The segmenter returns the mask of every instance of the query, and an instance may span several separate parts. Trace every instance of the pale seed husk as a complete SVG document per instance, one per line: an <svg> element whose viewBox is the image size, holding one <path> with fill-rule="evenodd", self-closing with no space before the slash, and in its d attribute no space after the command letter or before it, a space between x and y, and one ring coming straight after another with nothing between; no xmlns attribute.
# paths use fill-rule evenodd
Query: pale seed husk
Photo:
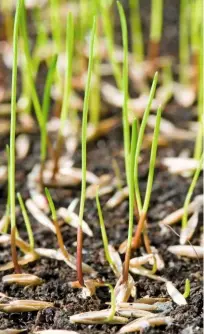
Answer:
<svg viewBox="0 0 204 334"><path fill-rule="evenodd" d="M21 273L23 274L14 274L3 276L2 281L3 283L8 285L13 284L21 285L22 286L26 286L30 285L34 286L41 285L43 282L43 280L37 276L35 275L27 274Z"/></svg>
<svg viewBox="0 0 204 334"><path fill-rule="evenodd" d="M2 304L0 304L0 311L8 313L28 312L41 310L49 307L53 307L53 303L43 301L33 300L13 300L8 303Z"/></svg>

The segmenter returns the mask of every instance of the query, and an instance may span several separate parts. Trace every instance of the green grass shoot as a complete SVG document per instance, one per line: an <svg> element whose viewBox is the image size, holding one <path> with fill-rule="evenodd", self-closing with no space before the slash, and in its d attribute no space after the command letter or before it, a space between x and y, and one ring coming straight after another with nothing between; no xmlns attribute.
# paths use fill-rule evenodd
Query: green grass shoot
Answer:
<svg viewBox="0 0 204 334"><path fill-rule="evenodd" d="M162 107L160 106L157 111L156 122L154 131L152 144L151 151L149 167L148 179L147 181L146 192L143 206L142 211L143 213L147 213L151 196L153 182L154 176L155 164L157 152L158 142L160 126L161 116L162 111Z"/></svg>
<svg viewBox="0 0 204 334"><path fill-rule="evenodd" d="M138 127L137 120L134 120L132 126L131 146L129 157L129 167L130 165L129 172L129 186L128 184L129 190L129 219L128 238L128 247L132 248L131 247L132 238L133 228L133 221L134 201L134 175L135 155L136 149L138 134Z"/></svg>
<svg viewBox="0 0 204 334"><path fill-rule="evenodd" d="M100 68L100 55L98 51L100 45L99 42L99 30L98 23L96 27L95 46L96 51L95 53L93 70L92 85L90 99L90 123L96 126L98 125L100 118L101 101L100 90L101 79Z"/></svg>
<svg viewBox="0 0 204 334"><path fill-rule="evenodd" d="M69 12L67 20L66 37L66 68L65 75L64 92L63 96L62 109L60 119L60 123L59 136L63 136L64 123L66 121L69 109L69 105L71 93L71 89L72 71L73 50L74 36L74 30L73 17L71 12Z"/></svg>
<svg viewBox="0 0 204 334"><path fill-rule="evenodd" d="M187 278L185 282L185 286L184 295L183 293L184 298L188 298L190 295L190 280L188 279Z"/></svg>
<svg viewBox="0 0 204 334"><path fill-rule="evenodd" d="M151 3L151 17L150 36L150 40L155 43L160 43L162 31L163 17L163 0L152 0Z"/></svg>
<svg viewBox="0 0 204 334"><path fill-rule="evenodd" d="M135 190L135 194L138 208L139 212L140 213L142 209L142 203L139 186L138 179L138 163L141 149L144 135L145 130L149 115L153 98L154 98L155 93L158 79L158 72L156 72L153 79L152 86L150 92L148 103L144 113L143 116L138 135L137 147L136 148L135 159L134 176Z"/></svg>
<svg viewBox="0 0 204 334"><path fill-rule="evenodd" d="M189 53L189 31L190 17L189 8L190 10L189 1L187 0L180 0L180 9L179 30L179 54L180 64L179 79L180 83L185 85L188 84L188 71L187 69L189 65L190 56Z"/></svg>
<svg viewBox="0 0 204 334"><path fill-rule="evenodd" d="M195 171L193 176L192 181L189 188L185 199L183 209L184 207L184 213L182 219L182 229L186 227L187 226L188 212L188 208L191 198L193 194L193 192L197 183L198 178L203 167L204 159L204 153L203 153L201 158Z"/></svg>
<svg viewBox="0 0 204 334"><path fill-rule="evenodd" d="M52 216L53 221L57 222L55 221L57 221L57 216L55 206L50 193L48 189L49 188L45 188L45 193L48 201Z"/></svg>
<svg viewBox="0 0 204 334"><path fill-rule="evenodd" d="M6 218L6 222L2 229L3 233L7 233L8 231L9 226L10 222L10 203L9 186L9 176L8 178L7 185L7 195L6 210L6 214L5 212ZM10 156L9 147L10 146L6 145L7 162L8 176L11 174L10 173L9 171L10 167L10 161L9 161L10 159L9 154Z"/></svg>
<svg viewBox="0 0 204 334"><path fill-rule="evenodd" d="M133 225L134 225L134 174L135 154L137 141L138 131L138 127L137 120L134 120L132 126L131 145L129 157L129 164L130 168L128 169L129 173L128 181L129 195L129 217L128 236L127 247L126 251L124 267L123 278L123 283L127 282L128 280L129 265L131 249L132 245Z"/></svg>
<svg viewBox="0 0 204 334"><path fill-rule="evenodd" d="M33 65L35 69L36 73L38 69L41 61L41 57L39 53L39 50L47 44L49 45L49 39L48 34L45 23L42 17L42 11L40 8L36 7L35 9L34 7L33 14L34 18L33 19L35 24L36 30L36 40L33 52ZM45 59L45 61L49 62L49 59Z"/></svg>
<svg viewBox="0 0 204 334"><path fill-rule="evenodd" d="M60 18L60 0L51 0L50 3L50 14L51 22L52 36L55 43L56 49L56 53L59 54L60 54L63 49L62 37L62 33L61 28L62 26Z"/></svg>
<svg viewBox="0 0 204 334"><path fill-rule="evenodd" d="M196 56L199 55L200 47L200 38L202 27L201 25L203 24L202 19L202 0L195 0L190 2L190 6L191 6L190 10L191 14L191 25L190 23L191 31L191 44L192 54Z"/></svg>
<svg viewBox="0 0 204 334"><path fill-rule="evenodd" d="M89 100L91 88L91 76L93 67L94 53L94 44L96 28L96 21L94 17L94 21L91 36L89 55L89 59L88 72L86 85L85 92L83 110L82 129L81 138L82 160L82 174L81 195L80 203L79 216L79 223L81 227L83 225L82 224L84 209L86 193L86 169L87 149L86 145L87 139L87 120L88 118Z"/></svg>
<svg viewBox="0 0 204 334"><path fill-rule="evenodd" d="M142 31L140 13L140 0L129 0L130 15L131 33L131 38L133 54L136 61L137 62L142 62L144 59L144 45Z"/></svg>
<svg viewBox="0 0 204 334"><path fill-rule="evenodd" d="M10 133L10 143L9 172L9 185L10 207L11 233L11 241L12 239L11 246L12 258L14 265L15 271L19 274L20 270L18 263L15 242L16 218L16 204L15 181L15 165L16 161L15 152L16 120L16 107L17 85L17 72L18 50L18 38L20 22L22 8L23 4L22 0L19 0L17 4L14 23L13 34L13 53L12 76L11 99L11 110Z"/></svg>
<svg viewBox="0 0 204 334"><path fill-rule="evenodd" d="M22 197L20 193L17 193L17 195L21 210L24 220L26 228L28 234L29 242L31 250L35 249L34 248L34 238L32 230L30 221L24 204Z"/></svg>
<svg viewBox="0 0 204 334"><path fill-rule="evenodd" d="M159 134L160 125L162 108L160 106L157 111L156 122L154 130L153 139L152 143L150 159L149 168L148 178L146 187L146 191L143 206L140 202L139 206L137 201L137 205L139 213L139 221L135 233L132 244L132 248L137 248L139 244L141 235L145 228L145 222L148 209L151 196L153 181L154 175L155 165L157 150ZM136 162L134 163L137 163L137 159Z"/></svg>
<svg viewBox="0 0 204 334"><path fill-rule="evenodd" d="M108 248L108 239L107 237L105 225L102 212L99 197L98 192L97 190L96 197L96 202L98 213L99 220L101 231L103 243L105 255L108 262L111 268L115 267L114 266L114 264L111 258Z"/></svg>
<svg viewBox="0 0 204 334"><path fill-rule="evenodd" d="M125 160L125 167L127 178L128 179L128 174L129 176L128 167L129 165L128 160L130 145L130 133L128 115L128 38L127 25L125 16L123 8L119 1L117 1L117 4L120 17L121 27L122 31L123 49L123 76L122 80L123 102L123 113L122 117L123 123L124 148Z"/></svg>
<svg viewBox="0 0 204 334"><path fill-rule="evenodd" d="M40 102L38 96L33 78L33 70L32 59L30 54L27 28L26 11L24 2L23 0L23 4L21 14L21 23L20 27L21 29L23 41L23 47L24 53L26 60L26 65L27 75L29 82L33 104L37 120L40 127L41 128L43 124L43 117Z"/></svg>
<svg viewBox="0 0 204 334"><path fill-rule="evenodd" d="M194 150L194 158L198 160L199 160L202 154L203 148L204 125L203 123L204 121L203 115L204 95L204 85L203 68L204 60L203 62L204 50L204 40L202 36L200 36L200 41L199 60L199 78L198 97L197 113L198 117L198 129Z"/></svg>
<svg viewBox="0 0 204 334"><path fill-rule="evenodd" d="M66 66L65 75L64 90L63 95L62 108L60 118L60 125L57 137L56 144L56 155L54 165L53 177L58 169L58 159L60 154L61 148L63 141L64 135L63 137L63 132L65 124L65 122L67 119L70 106L70 99L72 87L71 85L72 81L72 67L73 53L74 31L73 17L71 11L68 15L67 19L66 34Z"/></svg>
<svg viewBox="0 0 204 334"><path fill-rule="evenodd" d="M43 122L41 132L41 163L43 164L45 161L47 154L47 125L48 115L50 107L50 95L52 83L53 82L55 73L57 60L57 56L55 55L52 60L49 68L45 84L42 106Z"/></svg>
<svg viewBox="0 0 204 334"><path fill-rule="evenodd" d="M116 303L115 292L113 286L110 284L109 284L105 283L107 284L103 284L108 287L111 295L111 305L110 314L107 319L107 322L112 322L110 321L114 318L116 311Z"/></svg>
<svg viewBox="0 0 204 334"><path fill-rule="evenodd" d="M83 286L84 284L82 268L82 247L83 239L82 226L84 211L85 202L86 194L86 172L87 166L86 168L87 162L86 163L87 155L87 126L88 116L89 102L91 86L91 76L93 68L94 56L94 44L96 29L96 19L94 18L92 31L91 36L89 52L89 59L87 79L85 90L84 102L83 109L82 126L81 141L81 145L82 167L82 172L81 193L79 213L79 222L77 236L77 275L79 283Z"/></svg>
<svg viewBox="0 0 204 334"><path fill-rule="evenodd" d="M115 57L115 53L114 38L113 25L111 21L112 20L112 16L110 12L111 2L111 1L104 0L100 0L103 25L104 30L106 37L107 48L108 50L109 56L113 71L113 74L116 82L117 88L121 90L122 88L121 75L122 75L120 66L119 65Z"/></svg>

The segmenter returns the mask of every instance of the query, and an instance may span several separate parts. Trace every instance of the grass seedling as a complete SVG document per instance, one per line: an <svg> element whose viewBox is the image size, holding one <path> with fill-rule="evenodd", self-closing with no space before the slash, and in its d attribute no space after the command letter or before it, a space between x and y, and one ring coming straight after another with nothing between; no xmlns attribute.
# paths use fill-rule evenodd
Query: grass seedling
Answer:
<svg viewBox="0 0 204 334"><path fill-rule="evenodd" d="M62 26L60 18L60 1L58 0L51 0L50 3L50 8L51 24L52 36L55 43L56 51L56 52L58 55L62 52L63 48L62 37L62 30L61 28Z"/></svg>
<svg viewBox="0 0 204 334"><path fill-rule="evenodd" d="M66 32L66 67L65 76L64 91L60 121L60 127L58 133L56 142L55 155L54 161L53 176L53 180L58 170L58 162L63 142L63 134L65 123L67 119L69 109L69 105L71 93L72 68L73 50L74 31L73 18L71 11L68 15L67 21Z"/></svg>
<svg viewBox="0 0 204 334"><path fill-rule="evenodd" d="M189 188L185 199L183 209L184 207L184 212L182 220L182 229L183 229L187 226L188 212L188 207L191 200L192 195L196 185L198 178L203 167L204 157L204 153L203 153L199 163L197 167L193 176L193 178Z"/></svg>
<svg viewBox="0 0 204 334"><path fill-rule="evenodd" d="M90 123L96 126L98 125L100 117L101 102L100 89L101 80L100 75L100 55L98 51L99 49L99 31L98 26L97 24L95 40L96 50L94 59L94 63L92 83L92 87L90 99Z"/></svg>
<svg viewBox="0 0 204 334"><path fill-rule="evenodd" d="M26 227L27 232L28 234L29 242L31 250L35 249L34 248L34 238L32 230L30 221L24 204L22 197L20 193L17 193L18 200L21 208L21 210L24 220Z"/></svg>
<svg viewBox="0 0 204 334"><path fill-rule="evenodd" d="M190 293L190 280L188 279L186 279L185 283L185 287L184 294L183 295L185 299L189 297Z"/></svg>
<svg viewBox="0 0 204 334"><path fill-rule="evenodd" d="M11 231L11 247L12 259L14 266L15 273L17 274L21 272L18 262L17 255L15 237L16 239L16 228L15 195L15 147L16 123L16 105L17 75L17 71L18 49L18 35L20 23L21 13L23 5L23 0L18 0L17 4L14 22L13 37L13 54L12 77L11 100L11 110L10 133L10 142L9 175L9 185L10 207Z"/></svg>
<svg viewBox="0 0 204 334"><path fill-rule="evenodd" d="M80 41L82 42L84 39L85 34L86 34L89 23L89 21L90 9L89 4L87 0L80 0L79 3L80 9L79 7L80 19Z"/></svg>
<svg viewBox="0 0 204 334"><path fill-rule="evenodd" d="M67 260L69 260L69 255L65 248L63 239L59 225L57 220L57 216L56 211L53 200L52 199L51 195L48 189L49 188L45 188L45 192L49 205L52 216L53 223L55 227L56 231L57 238L59 247L62 253Z"/></svg>
<svg viewBox="0 0 204 334"><path fill-rule="evenodd" d="M102 212L99 197L98 192L97 190L96 197L96 203L98 212L99 220L101 231L103 243L105 255L108 262L111 268L114 268L114 264L111 258L108 248L108 240L106 232L106 230L105 226Z"/></svg>
<svg viewBox="0 0 204 334"><path fill-rule="evenodd" d="M32 59L30 54L27 28L26 11L24 1L23 2L21 13L21 27L20 25L23 41L23 45L24 53L26 61L26 65L27 75L33 103L34 108L37 120L40 127L41 129L43 124L43 119L42 112L37 92L35 86L33 78L34 73L33 72L33 68Z"/></svg>
<svg viewBox="0 0 204 334"><path fill-rule="evenodd" d="M153 79L152 86L150 92L148 104L146 108L143 116L142 123L141 123L138 135L138 139L137 144L135 156L134 176L135 189L135 193L137 205L139 211L139 215L142 209L142 204L139 187L138 178L138 164L141 148L143 141L144 133L149 115L153 98L154 98L155 93L158 79L158 72L156 72Z"/></svg>
<svg viewBox="0 0 204 334"><path fill-rule="evenodd" d="M129 217L128 238L126 251L123 272L123 283L126 283L128 280L129 265L130 259L131 254L132 240L134 217L133 212L134 214L134 170L135 158L135 154L137 139L137 120L134 120L132 127L131 146L130 153L128 156L129 170L128 168L129 174L128 180L129 196Z"/></svg>
<svg viewBox="0 0 204 334"><path fill-rule="evenodd" d="M114 38L113 25L111 21L112 20L112 16L110 10L110 6L111 8L112 1L105 0L101 0L100 3L102 16L103 26L107 41L107 47L109 56L113 71L113 73L118 89L122 90L121 77L121 70L119 65L115 57L114 48Z"/></svg>
<svg viewBox="0 0 204 334"><path fill-rule="evenodd" d="M129 174L128 169L129 161L128 163L128 158L130 146L130 135L128 115L128 40L127 25L125 16L123 8L121 4L117 1L118 10L119 12L122 31L123 49L123 77L122 81L123 99L123 112L122 116L123 124L124 148L125 154L125 168L127 177L127 179ZM128 184L128 179L127 182Z"/></svg>
<svg viewBox="0 0 204 334"><path fill-rule="evenodd" d="M150 61L154 61L159 55L159 51L161 36L162 32L163 16L163 0L152 0L151 3L151 18L150 37L149 48L148 52Z"/></svg>
<svg viewBox="0 0 204 334"><path fill-rule="evenodd" d="M47 134L47 126L48 114L50 107L50 96L52 81L53 83L55 73L57 60L57 56L54 56L50 65L46 80L44 91L42 107L43 121L41 132L41 151L40 149L41 155L41 161L40 180L40 184L42 188L43 180L43 172L46 158L47 154L47 139L48 141Z"/></svg>
<svg viewBox="0 0 204 334"><path fill-rule="evenodd" d="M199 63L200 43L201 34L203 22L202 21L202 0L195 0L191 2L191 41L192 59L192 63L194 68L195 74L195 86L199 85L198 84Z"/></svg>
<svg viewBox="0 0 204 334"><path fill-rule="evenodd" d="M147 183L145 196L143 205L142 209L140 213L140 218L138 224L132 244L133 248L137 248L139 246L141 233L142 233L144 226L151 196L152 186L153 185L154 173L155 165L157 150L159 133L161 117L162 109L160 106L157 111L156 123L155 126L152 145L151 150L148 178Z"/></svg>
<svg viewBox="0 0 204 334"><path fill-rule="evenodd" d="M86 192L86 163L87 149L86 145L87 139L87 123L88 113L89 101L91 86L91 76L93 67L94 53L94 45L96 26L96 21L94 17L93 27L92 29L91 36L89 54L89 60L87 80L86 84L84 100L83 111L82 127L81 142L82 166L82 173L81 194L79 214L79 223L77 233L77 278L80 285L84 287L84 282L82 268L82 249L83 239L82 224L84 211Z"/></svg>
<svg viewBox="0 0 204 334"><path fill-rule="evenodd" d="M116 312L116 307L115 292L113 286L111 284L105 283L107 284L104 284L105 287L106 285L109 289L111 296L111 308L110 315L108 317L107 322L111 322L112 318L113 319Z"/></svg>
<svg viewBox="0 0 204 334"><path fill-rule="evenodd" d="M140 15L140 5L139 0L129 0L130 17L131 31L131 38L133 54L136 61L137 62L143 62L144 58L144 48L142 31Z"/></svg>
<svg viewBox="0 0 204 334"><path fill-rule="evenodd" d="M203 54L204 46L204 41L203 37L201 39L200 37L200 42L199 69L199 81L198 100L197 110L198 116L198 130L196 138L195 146L194 151L194 158L198 160L199 160L202 154L203 148L203 137L204 133L203 122L203 115L204 95L204 86L203 67L203 58L204 52Z"/></svg>
<svg viewBox="0 0 204 334"><path fill-rule="evenodd" d="M188 76L189 56L189 28L188 30L189 24L189 8L190 10L189 4L189 0L181 0L180 3L180 10L179 31L179 54L180 64L179 79L181 84L186 85L187 85L189 80Z"/></svg>
<svg viewBox="0 0 204 334"><path fill-rule="evenodd" d="M40 55L38 53L41 48L46 46L49 45L48 33L47 31L45 22L42 17L42 12L40 8L38 7L37 7L33 9L34 19L36 30L36 41L33 52L33 63L36 73L41 61L42 60ZM49 59L45 59L47 60L48 63L49 61Z"/></svg>
<svg viewBox="0 0 204 334"><path fill-rule="evenodd" d="M9 178L8 176L7 187L7 195L6 212L6 221L4 226L3 227L2 231L3 233L7 233L8 232L8 228L10 223L10 203L9 186ZM10 156L9 147L10 146L6 145L7 162L7 167L8 171L7 173L9 177L10 173L9 171L10 169L10 164L9 159L10 161L9 154Z"/></svg>

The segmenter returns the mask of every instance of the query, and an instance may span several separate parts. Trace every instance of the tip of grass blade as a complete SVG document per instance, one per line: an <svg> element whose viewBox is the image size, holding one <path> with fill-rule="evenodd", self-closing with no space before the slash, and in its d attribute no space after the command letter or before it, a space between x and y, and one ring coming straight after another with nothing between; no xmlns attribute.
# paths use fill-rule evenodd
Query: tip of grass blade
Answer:
<svg viewBox="0 0 204 334"><path fill-rule="evenodd" d="M53 200L52 199L51 195L47 187L45 187L45 192L50 208L52 214L52 218L55 222L57 220L57 216L56 211Z"/></svg>

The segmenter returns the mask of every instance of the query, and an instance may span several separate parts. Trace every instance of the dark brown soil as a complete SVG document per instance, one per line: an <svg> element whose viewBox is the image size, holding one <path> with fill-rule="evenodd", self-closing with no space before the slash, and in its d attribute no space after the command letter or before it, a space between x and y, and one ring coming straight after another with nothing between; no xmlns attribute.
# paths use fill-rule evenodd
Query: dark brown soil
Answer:
<svg viewBox="0 0 204 334"><path fill-rule="evenodd" d="M173 303L168 313L174 320L172 326L147 329L144 333L153 334L160 333L173 334L177 333L188 334L193 333L197 334L202 332L202 285L201 281L202 269L202 261L176 257L167 251L167 246L178 244L178 237L171 230L165 234L161 234L157 222L169 213L182 206L191 180L170 174L161 166L159 157L168 156L176 156L182 149L186 148L193 152L193 142L183 142L181 143L170 143L168 148L159 148L157 164L150 208L148 213L149 225L149 235L152 245L158 249L165 262L165 269L160 273L173 282L179 291L183 292L186 277L190 279L191 285L191 291L187 306L178 306ZM64 263L42 258L24 268L26 272L35 274L46 281L41 286L24 288L13 285L9 287L0 282L0 291L16 299L36 299L54 302L54 307L37 312L17 313L10 314L0 313L0 329L11 328L25 329L27 334L35 330L48 328L59 329L71 329L81 333L91 334L104 333L116 333L120 327L108 325L74 325L69 323L69 316L81 312L103 309L110 296L107 289L98 289L96 295L85 300L80 298L80 291L71 289L68 283L76 279L76 273ZM121 155L123 144L121 125L103 138L88 145L88 170L100 175L107 173L113 174L112 165L112 159L115 158L119 164L124 179L124 164ZM94 238L84 237L84 248L83 261L93 267L98 273L98 277L115 285L115 278L104 259L103 249L95 202L87 199L84 217L94 233ZM109 196L103 196L101 200L105 222L110 243L117 248L127 235L128 211L128 200L124 201L119 207L112 211L105 208L105 204ZM161 52L175 54L177 48L176 43L178 35L176 28L178 21L178 7L179 1L165 1L165 37ZM39 135L31 135L32 141L32 150L23 163L17 163L16 178L18 192L19 190L25 200L29 195L26 185L26 176L33 166L39 159ZM139 276L135 276L138 298L147 295L153 297L168 295L164 284ZM178 126L185 128L186 123L189 119L193 119L192 110L182 109L172 102L166 109L164 116ZM41 228L31 217L35 238L36 247L57 248L56 238L52 233ZM73 198L79 197L80 188L75 189L56 189L51 192L57 208L61 206L67 206ZM76 230L66 225L62 229L65 245L70 253L75 254L76 250ZM144 194L147 179L149 152L145 151L142 156L143 160L140 169L140 187ZM0 188L0 216L4 212L6 200L6 184ZM0 264L5 263L10 260L10 248L0 247ZM147 32L149 1L144 1L142 13L145 30ZM202 216L200 216L200 225L192 240L192 244L199 244L199 238L202 225ZM18 217L18 225L22 238L28 238L22 226L22 218ZM202 176L200 178L193 195L202 193ZM80 166L80 149L75 156L75 166ZM1 137L0 147L3 151L8 138ZM173 227L178 234L180 229L180 223ZM117 109L111 113L118 113ZM2 272L0 277L6 274Z"/></svg>

